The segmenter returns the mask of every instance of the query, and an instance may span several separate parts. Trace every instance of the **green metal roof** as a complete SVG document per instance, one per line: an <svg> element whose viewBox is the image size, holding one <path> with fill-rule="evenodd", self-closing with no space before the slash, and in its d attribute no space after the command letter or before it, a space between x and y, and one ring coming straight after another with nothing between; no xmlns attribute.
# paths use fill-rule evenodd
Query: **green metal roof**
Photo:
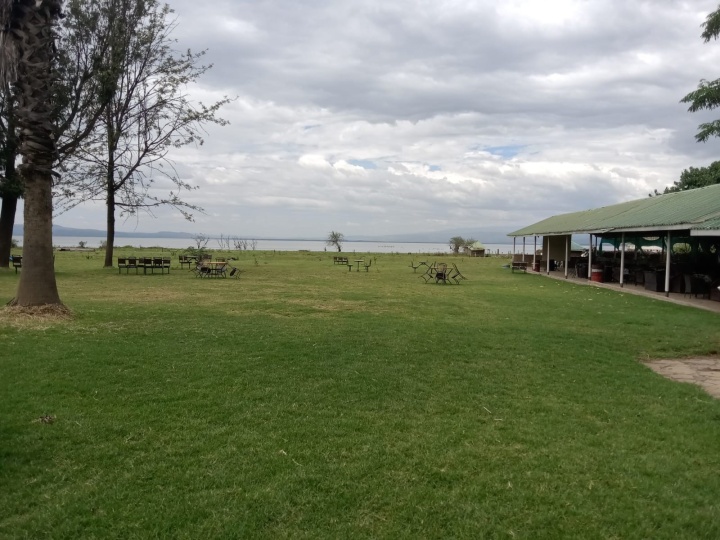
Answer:
<svg viewBox="0 0 720 540"><path fill-rule="evenodd" d="M599 233L636 231L701 230L708 235L708 231L717 230L720 236L720 183L711 186L636 200L604 207L554 216L508 234L508 236L556 235L578 233Z"/></svg>

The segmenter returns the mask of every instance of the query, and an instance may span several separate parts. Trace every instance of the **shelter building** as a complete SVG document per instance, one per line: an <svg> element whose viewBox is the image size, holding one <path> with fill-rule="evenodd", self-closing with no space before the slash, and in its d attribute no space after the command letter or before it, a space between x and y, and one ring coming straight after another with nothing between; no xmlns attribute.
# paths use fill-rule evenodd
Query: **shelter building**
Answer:
<svg viewBox="0 0 720 540"><path fill-rule="evenodd" d="M537 246L537 237L542 237L542 260L533 259L535 270L549 272L559 266L563 267L566 279L569 273L596 281L617 281L622 285L627 282L641 283L648 289L666 293L677 292L707 295L720 301L720 184L641 199L604 207L554 216L510 233L515 251L516 240L522 237L524 250L526 237L533 237ZM587 257L571 256L572 235L587 234L589 239Z"/></svg>
<svg viewBox="0 0 720 540"><path fill-rule="evenodd" d="M464 248L465 253L472 257L484 257L486 250L485 246L481 242L477 241L471 245Z"/></svg>

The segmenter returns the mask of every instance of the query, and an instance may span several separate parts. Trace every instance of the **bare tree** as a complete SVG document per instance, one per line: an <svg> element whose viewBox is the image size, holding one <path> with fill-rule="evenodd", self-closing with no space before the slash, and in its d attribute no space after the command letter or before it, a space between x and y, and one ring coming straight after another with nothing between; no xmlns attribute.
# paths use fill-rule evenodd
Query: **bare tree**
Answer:
<svg viewBox="0 0 720 540"><path fill-rule="evenodd" d="M197 250L201 251L204 250L209 242L210 238L206 235L201 233L197 234L193 237L193 238L196 244Z"/></svg>
<svg viewBox="0 0 720 540"><path fill-rule="evenodd" d="M103 73L110 96L102 118L101 127L94 144L86 144L78 155L84 164L71 171L73 179L66 202L66 209L88 200L103 200L107 208L107 236L104 266L112 266L115 230L115 213L118 208L122 215L134 215L143 210L151 213L153 208L163 205L173 206L188 219L201 208L181 200L181 192L196 188L179 178L168 156L170 149L188 144L202 144L203 125L207 123L226 125L226 121L215 116L220 107L229 102L226 97L210 106L192 103L185 88L199 79L211 66L198 64L205 52L177 55L173 50L174 40L170 37L176 25L170 18L171 9L157 0L102 0L107 8L104 12L111 30L107 69ZM155 190L162 182L171 187L167 195L161 196Z"/></svg>
<svg viewBox="0 0 720 540"><path fill-rule="evenodd" d="M231 246L231 237L229 236L224 236L222 233L219 238L216 239L217 242L221 250L222 249L230 250Z"/></svg>
<svg viewBox="0 0 720 540"><path fill-rule="evenodd" d="M338 252L342 252L342 243L344 240L344 236L341 232L331 231L326 239L326 243L328 246L332 246L336 248Z"/></svg>

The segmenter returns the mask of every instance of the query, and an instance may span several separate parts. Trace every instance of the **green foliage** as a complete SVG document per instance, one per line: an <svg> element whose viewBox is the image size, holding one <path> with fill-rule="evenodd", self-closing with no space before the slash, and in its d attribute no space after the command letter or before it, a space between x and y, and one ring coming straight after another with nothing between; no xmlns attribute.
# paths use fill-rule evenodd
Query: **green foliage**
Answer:
<svg viewBox="0 0 720 540"><path fill-rule="evenodd" d="M691 167L685 170L681 173L680 180L665 188L663 194L682 191L692 189L703 187L720 183L720 161L716 161L707 167L698 167L700 168ZM656 189L652 195L659 195Z"/></svg>
<svg viewBox="0 0 720 540"><path fill-rule="evenodd" d="M699 84L697 90L688 93L680 102L690 104L688 110L691 112L696 112L700 110L713 110L720 106L720 79L712 80L706 80L702 79ZM704 30L701 34L705 42L718 38L720 31L720 7L717 10L710 13L703 24ZM700 124L698 132L695 137L698 142L705 142L711 137L720 136L720 120L716 120L709 122Z"/></svg>
<svg viewBox="0 0 720 540"><path fill-rule="evenodd" d="M241 279L198 279L174 266L169 275L135 275L99 268L80 253L57 252L55 262L67 305L78 314L72 321L16 320L0 312L0 374L2 449L0 538L158 537L177 538L651 538L718 538L720 403L693 385L668 381L643 366L638 359L701 355L720 349L717 314L612 291L509 272L496 259L467 259L458 265L468 280L459 285L426 284L407 266L408 256L376 254L379 272L351 272L332 263L332 253L279 253L240 252ZM0 303L13 296L18 277L0 272ZM118 255L158 255L156 251L127 248Z"/></svg>

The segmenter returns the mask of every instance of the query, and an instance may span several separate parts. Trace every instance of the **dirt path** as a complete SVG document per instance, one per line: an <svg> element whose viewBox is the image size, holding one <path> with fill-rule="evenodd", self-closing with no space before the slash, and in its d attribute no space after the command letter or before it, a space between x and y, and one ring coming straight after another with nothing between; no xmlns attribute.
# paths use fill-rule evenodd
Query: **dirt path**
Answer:
<svg viewBox="0 0 720 540"><path fill-rule="evenodd" d="M675 359L654 360L642 362L654 371L672 380L688 383L697 384L709 393L713 397L720 399L720 358L716 357L699 357L697 358Z"/></svg>

